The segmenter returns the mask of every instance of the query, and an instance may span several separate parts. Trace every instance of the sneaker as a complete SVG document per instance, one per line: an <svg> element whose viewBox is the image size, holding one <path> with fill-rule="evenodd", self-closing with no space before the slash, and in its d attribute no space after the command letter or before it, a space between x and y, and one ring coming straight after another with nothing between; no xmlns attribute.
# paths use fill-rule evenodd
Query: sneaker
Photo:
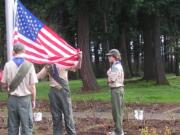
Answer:
<svg viewBox="0 0 180 135"><path fill-rule="evenodd" d="M109 134L107 135L115 135L117 134L113 131L114 132L109 132Z"/></svg>
<svg viewBox="0 0 180 135"><path fill-rule="evenodd" d="M114 132L109 132L109 134L107 135L119 135L121 134L117 134L113 131ZM123 130L121 135L125 135L124 134Z"/></svg>

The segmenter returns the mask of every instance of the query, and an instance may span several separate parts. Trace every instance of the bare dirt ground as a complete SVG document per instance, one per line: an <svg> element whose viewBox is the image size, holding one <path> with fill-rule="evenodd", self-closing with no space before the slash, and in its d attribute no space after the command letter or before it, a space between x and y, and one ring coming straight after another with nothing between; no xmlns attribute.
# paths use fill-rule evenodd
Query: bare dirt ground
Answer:
<svg viewBox="0 0 180 135"><path fill-rule="evenodd" d="M154 131L159 134L156 135L167 135L163 132L165 132L166 128L171 131L171 135L180 135L180 121L159 121L153 120L145 121L125 120L124 122L124 126L123 126L125 131L125 135L140 135L141 128L142 129L149 128L149 129ZM77 132L78 135L108 135L108 132L113 130L113 124L112 120L107 119L91 118L86 118L84 119L75 119ZM34 135L52 135L52 122L47 120L43 120L42 122L35 123L34 130ZM0 134L3 135L7 135L7 126L3 126L2 123L2 118L0 122L1 123L0 130Z"/></svg>
<svg viewBox="0 0 180 135"><path fill-rule="evenodd" d="M132 110L139 109L146 111L144 112L158 113L165 112L171 110L175 108L180 108L180 103L172 104L167 104L156 103L152 104L125 104L125 108L128 110ZM77 102L73 103L73 111L85 111L89 110L94 111L102 111L102 112L106 111L111 110L111 104L108 102L107 102L90 101L86 102ZM49 102L47 101L38 101L36 105L36 110L34 111L40 110L46 112L50 111L49 110ZM0 102L0 109L4 109L7 108L7 104L4 102Z"/></svg>
<svg viewBox="0 0 180 135"><path fill-rule="evenodd" d="M124 122L123 126L125 131L125 135L140 135L140 131L141 133L143 128L145 131L150 130L151 132L155 132L158 133L154 135L171 135L169 134L165 134L165 132L169 132L173 135L180 135L180 120L173 120L173 119L169 121L161 120L142 120L144 121L131 120L125 119ZM88 118L75 118L76 127L78 135L108 135L108 132L113 130L113 123L112 119L101 119L97 117L90 117L92 118L86 117ZM180 107L180 104L153 104L147 105L131 104L127 104L126 107L129 110L139 109L143 109L146 112L151 112L155 113L164 112ZM92 101L94 102L77 102L73 104L73 107L74 111L85 111L89 110L93 111L104 112L111 110L111 106L110 103L104 102L96 102ZM52 135L52 121L48 118L43 118L43 121L36 123L35 122L34 131L34 135ZM7 119L0 116L0 135L7 135ZM36 111L41 111L48 112L49 110L49 105L47 101L42 101L37 103L37 107ZM0 109L2 110L6 108L6 103L0 103Z"/></svg>

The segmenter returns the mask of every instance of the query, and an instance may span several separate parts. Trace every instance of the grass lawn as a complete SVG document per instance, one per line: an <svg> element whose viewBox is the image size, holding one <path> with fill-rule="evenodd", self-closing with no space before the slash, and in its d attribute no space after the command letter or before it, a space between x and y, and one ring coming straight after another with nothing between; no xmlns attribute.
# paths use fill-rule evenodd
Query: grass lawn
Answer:
<svg viewBox="0 0 180 135"><path fill-rule="evenodd" d="M168 76L168 81L169 79L170 84L169 86L163 85L165 86L158 86L153 82L140 81L133 83L128 83L128 82L133 80L126 80L127 82L125 86L125 98L126 102L131 103L176 103L180 103L180 77L170 76ZM73 81L70 81L70 85L72 93L71 93L73 101L86 101L90 100L97 101L110 101L110 92L109 88L106 83L106 79L98 79L98 84L100 85L101 89L100 91L96 92L89 92L85 93L80 91L80 89L82 85L81 81L77 80ZM48 100L48 93L49 89L48 84L47 82L40 82L37 86L37 98L40 100ZM3 93L0 93L0 101L6 100L7 99L7 95Z"/></svg>

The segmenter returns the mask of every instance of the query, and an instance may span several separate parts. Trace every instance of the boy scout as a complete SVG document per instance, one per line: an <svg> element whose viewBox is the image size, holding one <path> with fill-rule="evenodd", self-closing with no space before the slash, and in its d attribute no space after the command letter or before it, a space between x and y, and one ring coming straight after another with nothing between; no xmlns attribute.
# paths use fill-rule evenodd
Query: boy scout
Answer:
<svg viewBox="0 0 180 135"><path fill-rule="evenodd" d="M32 135L33 122L32 105L34 109L35 107L36 93L36 88L34 84L38 82L34 67L32 63L26 61L23 56L24 51L24 47L23 45L18 43L19 44L14 45L13 49L14 53L14 58L5 64L1 82L5 87L6 85L6 89L9 93L8 104L8 135L18 135L19 133L19 128L21 122L21 135Z"/></svg>
<svg viewBox="0 0 180 135"><path fill-rule="evenodd" d="M121 58L120 53L117 49L113 49L109 51L109 53L105 54L108 56L108 60L111 65L110 69L107 71L108 79L108 83L111 89L111 96L112 110L112 114L115 125L115 129L114 132L111 132L110 135L124 135L122 124L123 118L123 104L124 86L124 72L122 66L120 62Z"/></svg>
<svg viewBox="0 0 180 135"><path fill-rule="evenodd" d="M50 87L49 97L50 103L50 108L52 116L53 122L53 135L63 135L62 120L62 115L64 115L64 118L66 130L68 134L69 135L76 135L75 127L73 119L72 106L71 101L70 92L68 84L68 70L75 70L80 68L81 64L82 57L82 53L79 53L78 58L79 56L79 61L77 65L74 67L70 69L65 69L61 67L61 66L57 64L47 65L38 73L38 79L42 79L47 75L49 75Z"/></svg>

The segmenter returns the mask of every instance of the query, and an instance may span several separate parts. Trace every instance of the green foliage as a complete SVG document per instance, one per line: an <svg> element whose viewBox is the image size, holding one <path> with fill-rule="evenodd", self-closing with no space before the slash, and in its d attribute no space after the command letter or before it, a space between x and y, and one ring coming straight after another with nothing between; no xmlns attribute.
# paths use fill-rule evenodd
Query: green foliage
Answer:
<svg viewBox="0 0 180 135"><path fill-rule="evenodd" d="M167 76L170 83L170 86L158 86L154 83L156 82L137 81L136 83L132 83L132 81L136 81L138 78L126 80L127 84L125 86L125 101L128 103L138 103L142 104L159 103L179 103L180 101L179 94L180 96L180 86L179 81L180 83L180 77L171 76ZM82 83L78 80L74 81L70 81L71 92L72 98L74 102L77 101L110 101L110 92L109 88L106 83L106 79L98 79L98 84L100 85L101 89L100 91L87 93L81 92ZM49 87L47 82L40 82L37 86L37 99L42 100L48 100L48 97ZM6 100L8 95L4 93L0 93L0 100Z"/></svg>
<svg viewBox="0 0 180 135"><path fill-rule="evenodd" d="M168 6L169 2L173 1L171 0L157 0L159 1L155 0L136 0L137 4L141 11L142 10L144 12L146 12L148 14L156 13L160 11L164 12L164 11L163 9Z"/></svg>
<svg viewBox="0 0 180 135"><path fill-rule="evenodd" d="M150 129L147 127L140 130L140 135L158 135L158 134L155 128Z"/></svg>
<svg viewBox="0 0 180 135"><path fill-rule="evenodd" d="M159 134L156 128L152 128L146 127L141 129L140 130L140 135L159 135ZM166 126L164 127L162 128L164 128L161 134L162 135L172 135L172 129Z"/></svg>

